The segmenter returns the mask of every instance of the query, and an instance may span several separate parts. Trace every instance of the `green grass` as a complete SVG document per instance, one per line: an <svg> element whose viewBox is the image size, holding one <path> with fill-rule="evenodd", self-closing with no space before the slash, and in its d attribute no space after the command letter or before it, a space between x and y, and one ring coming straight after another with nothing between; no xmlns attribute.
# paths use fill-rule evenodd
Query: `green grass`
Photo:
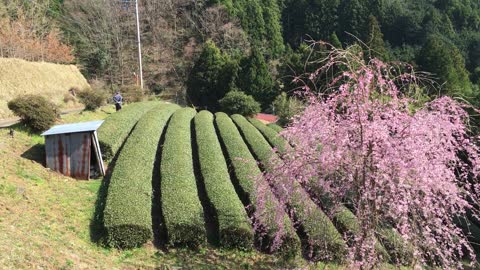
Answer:
<svg viewBox="0 0 480 270"><path fill-rule="evenodd" d="M206 194L213 211L218 222L218 233L220 245L224 247L231 248L251 249L253 246L253 230L251 226L245 209L237 194L231 181L226 162L215 129L213 115L207 111L202 111L196 115L194 120L200 169Z"/></svg>
<svg viewBox="0 0 480 270"><path fill-rule="evenodd" d="M162 102L151 101L153 102L148 102L136 103L126 106L120 111L109 116L98 130L99 143L105 160L110 160L115 156L141 117L150 110L158 106L162 106Z"/></svg>
<svg viewBox="0 0 480 270"><path fill-rule="evenodd" d="M165 141L162 151L162 158L160 167L161 183L161 206L168 238L168 245L186 245L195 247L205 243L206 237L206 231L204 225L203 207L198 196L192 153L192 149L191 122L197 112L192 109L186 108L177 111L173 116L167 129L165 137Z"/></svg>
<svg viewBox="0 0 480 270"><path fill-rule="evenodd" d="M157 152L157 147L164 129L171 116L179 107L175 105L165 105L151 110L142 117L129 137L120 153L112 174L110 180L104 213L104 222L107 234L107 242L109 246L123 248L131 248L140 246L153 238L152 223L152 174Z"/></svg>
<svg viewBox="0 0 480 270"><path fill-rule="evenodd" d="M75 113L66 114L61 116L61 122L69 123L78 122L83 122L92 121L100 119L104 119L115 113L115 109L114 105L108 105L100 108L95 111L89 111L85 110Z"/></svg>
<svg viewBox="0 0 480 270"><path fill-rule="evenodd" d="M288 193L287 207L292 214L291 218L302 225L297 229L304 235L304 252L313 260L331 261L329 260L341 261L345 259L347 247L341 236L334 226L330 219L316 205L309 197L303 188L295 181L286 181ZM241 115L233 115L232 118L241 131L247 143L258 159L264 166L267 172L273 172L273 168L269 165L272 162L281 162L281 160L273 153L269 144L258 130ZM285 191L276 183L271 186L275 188L274 193L280 194Z"/></svg>
<svg viewBox="0 0 480 270"><path fill-rule="evenodd" d="M260 227L257 233L257 240L262 248L271 252L273 251L282 255L282 257L291 258L299 255L300 245L300 240L297 235L290 220L286 214L281 217L283 232L281 236L281 244L277 247L273 246L274 240L277 234L281 234L276 215L277 209L281 208L278 202L272 193L268 189L265 198L264 207L263 211L254 213L258 206L255 181L264 181L256 161L242 138L240 133L228 115L224 113L216 113L216 125L221 139L228 155L229 162L239 189L240 195L243 199L244 203L250 207L253 216L255 216L255 221Z"/></svg>

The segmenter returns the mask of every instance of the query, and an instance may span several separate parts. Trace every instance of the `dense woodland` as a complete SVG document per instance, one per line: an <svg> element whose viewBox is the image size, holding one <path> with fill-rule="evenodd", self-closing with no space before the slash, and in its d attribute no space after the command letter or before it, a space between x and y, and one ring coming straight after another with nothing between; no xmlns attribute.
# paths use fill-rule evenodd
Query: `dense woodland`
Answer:
<svg viewBox="0 0 480 270"><path fill-rule="evenodd" d="M423 92L430 95L445 94L465 99L473 103L477 103L480 81L480 3L470 0L295 0L140 0L141 28L146 85L153 92L172 91L186 93L187 102L216 111L219 107L218 101L229 91L239 90L254 97L261 105L263 110L269 110L274 99L283 91L291 95L302 83L291 83L294 77L312 71L319 63L305 64L321 59L330 46L311 46L311 41L324 40L336 47L347 47L359 43L366 59L374 56L383 60L408 62L418 71L429 72L437 87L434 92L427 83ZM134 1L61 0L15 1L0 0L0 54L4 57L15 57L29 60L79 64L88 79L103 81L112 86L135 84L137 71ZM318 89L322 89L321 82L317 82Z"/></svg>

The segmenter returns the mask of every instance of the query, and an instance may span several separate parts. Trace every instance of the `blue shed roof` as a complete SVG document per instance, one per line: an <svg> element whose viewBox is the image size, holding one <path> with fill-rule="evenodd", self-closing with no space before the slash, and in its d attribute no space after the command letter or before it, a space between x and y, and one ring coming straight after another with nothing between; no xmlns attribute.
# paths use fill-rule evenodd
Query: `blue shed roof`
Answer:
<svg viewBox="0 0 480 270"><path fill-rule="evenodd" d="M95 131L102 125L104 121L100 120L101 121L97 121L78 123L72 124L58 125L53 127L40 135L45 136L72 133L90 132Z"/></svg>

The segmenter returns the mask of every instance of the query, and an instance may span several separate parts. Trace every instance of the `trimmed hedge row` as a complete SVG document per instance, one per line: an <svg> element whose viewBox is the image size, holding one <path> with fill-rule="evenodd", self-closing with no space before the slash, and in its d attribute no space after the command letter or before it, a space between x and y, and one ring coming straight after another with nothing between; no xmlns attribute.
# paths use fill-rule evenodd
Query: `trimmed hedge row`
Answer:
<svg viewBox="0 0 480 270"><path fill-rule="evenodd" d="M413 261L413 247L408 243L406 243L400 234L391 228L384 228L379 231L378 237L384 247L388 250L392 263L396 264L407 265L411 265Z"/></svg>
<svg viewBox="0 0 480 270"><path fill-rule="evenodd" d="M301 225L298 229L306 235L305 243L308 254L312 260L335 260L339 261L344 260L347 252L347 247L342 237L336 229L330 219L317 206L309 197L303 188L296 182L294 182L290 191L289 201L287 207L293 215L292 218L297 221ZM267 171L272 170L268 168L269 161L273 158L281 162L273 153L270 146L260 132L242 116L233 114L232 119L241 131L247 143L259 160L265 166ZM282 192L278 186L275 192Z"/></svg>
<svg viewBox="0 0 480 270"><path fill-rule="evenodd" d="M166 124L173 113L179 107L175 105L166 105L154 109L149 112L139 121L131 135L127 140L124 147L119 155L115 168L111 176L108 191L104 213L104 223L107 234L107 241L110 246L122 248L131 248L139 246L152 239L152 219L151 215L152 191L152 173L157 151L157 147Z"/></svg>
<svg viewBox="0 0 480 270"><path fill-rule="evenodd" d="M360 225L356 216L349 209L344 206L341 206L334 215L333 220L334 218L334 223L337 229L343 234L349 234L353 236L360 234ZM380 260L388 262L392 259L389 254L383 245L376 239L375 249L377 253Z"/></svg>
<svg viewBox="0 0 480 270"><path fill-rule="evenodd" d="M107 118L98 130L99 143L102 151L102 154L105 160L110 160L115 156L139 120L145 113L158 106L162 105L162 103L157 101L152 101L150 102L136 103L126 106L120 111L113 114Z"/></svg>
<svg viewBox="0 0 480 270"><path fill-rule="evenodd" d="M354 214L346 207L342 206L339 211L336 212L333 218L334 218L335 227L343 234L348 233L355 235L360 231L358 220ZM398 258L400 253L404 257L406 253L398 249L402 247L396 243L388 245L394 249L389 252L387 251L380 241L377 241L375 248L381 260L398 262L399 261L405 261L405 258ZM288 145L285 139L277 135L275 137L271 131L271 130L266 129L264 124L256 119L248 119L266 138L273 145ZM323 198L316 198L323 202ZM389 240L387 238L384 242ZM324 203L328 205L328 202ZM387 234L391 236L391 233Z"/></svg>
<svg viewBox="0 0 480 270"><path fill-rule="evenodd" d="M254 180L261 181L261 172L255 160L235 125L227 114L223 113L217 113L215 121L219 134L228 155L229 162L234 174L240 190L240 194L253 211L257 208L257 202ZM279 229L276 218L275 212L279 203L270 191L265 197L268 201L265 204L265 208L262 214L256 216L256 222L261 226L262 231L257 233L257 237L260 242L260 246L269 249L271 248L276 234ZM285 257L292 258L299 254L300 246L300 240L296 234L292 224L288 216L284 213L283 220L283 225L284 233L281 246L275 251Z"/></svg>
<svg viewBox="0 0 480 270"><path fill-rule="evenodd" d="M196 247L205 242L206 238L206 233L204 223L204 214L202 205L198 196L193 160L192 151L191 123L196 114L196 110L189 108L185 108L177 111L172 117L166 132L160 167L161 183L161 205L163 213L165 225L167 231L168 245L184 245Z"/></svg>
<svg viewBox="0 0 480 270"><path fill-rule="evenodd" d="M248 118L249 122L258 129L267 140L271 146L275 147L278 151L278 152L282 154L285 153L288 144L286 142L283 138L279 136L278 132L271 128L266 125L262 122L257 119L252 118Z"/></svg>
<svg viewBox="0 0 480 270"><path fill-rule="evenodd" d="M275 123L271 123L267 125L269 127L274 130L278 133L284 130L283 129L283 128L277 124Z"/></svg>
<svg viewBox="0 0 480 270"><path fill-rule="evenodd" d="M248 216L242 203L239 198L231 181L226 162L215 130L213 114L207 111L202 111L196 115L194 120L200 169L207 197L212 207L218 221L219 229L218 233L221 246L229 248L235 248L251 249L253 246L253 230L250 224Z"/></svg>

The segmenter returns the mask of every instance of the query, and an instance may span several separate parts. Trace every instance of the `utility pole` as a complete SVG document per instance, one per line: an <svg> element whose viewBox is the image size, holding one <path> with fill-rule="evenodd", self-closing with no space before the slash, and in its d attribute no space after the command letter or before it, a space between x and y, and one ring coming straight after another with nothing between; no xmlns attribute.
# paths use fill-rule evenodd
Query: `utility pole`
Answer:
<svg viewBox="0 0 480 270"><path fill-rule="evenodd" d="M138 0L135 0L136 10L136 16L137 32L138 52L139 67L140 83L141 89L145 88L144 87L143 75L142 58L141 40L140 29L139 10Z"/></svg>

